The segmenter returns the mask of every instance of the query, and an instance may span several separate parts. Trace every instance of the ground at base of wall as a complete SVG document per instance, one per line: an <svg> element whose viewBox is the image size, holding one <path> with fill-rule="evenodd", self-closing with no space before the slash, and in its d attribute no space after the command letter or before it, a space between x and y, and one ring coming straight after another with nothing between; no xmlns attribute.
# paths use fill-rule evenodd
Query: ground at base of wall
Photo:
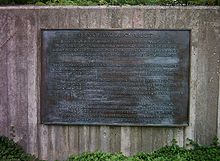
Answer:
<svg viewBox="0 0 220 161"><path fill-rule="evenodd" d="M174 140L171 145L167 146L164 147L158 150L151 153L147 153L141 152L133 156L129 157L126 156L121 153L114 153L116 154L102 152L86 153L76 156L72 156L65 161L186 161L190 160L197 161L220 161L220 148L219 143L217 138L214 138L212 144L208 146L202 146L191 140L189 140L189 146L193 147L191 148L193 149L188 149L181 147L178 146ZM19 145L15 143L11 140L6 137L2 136L0 136L0 161L41 161L34 156L26 153L25 152Z"/></svg>

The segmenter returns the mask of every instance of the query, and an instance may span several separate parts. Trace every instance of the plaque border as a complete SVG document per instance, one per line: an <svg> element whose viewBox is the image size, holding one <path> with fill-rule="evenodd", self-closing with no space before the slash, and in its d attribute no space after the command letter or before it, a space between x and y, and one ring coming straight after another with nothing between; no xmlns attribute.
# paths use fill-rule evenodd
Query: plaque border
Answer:
<svg viewBox="0 0 220 161"><path fill-rule="evenodd" d="M142 127L185 127L189 126L190 120L190 105L191 81L190 83L191 77L191 54L192 50L191 45L192 29L186 29L188 28L180 29L154 29L134 28L125 28L127 29L121 28L107 28L109 29L101 28L78 28L70 29L52 28L54 29L41 28L40 31L40 63L36 63L40 65L40 82L39 80L40 88L40 104L40 124L48 125L52 125L73 126L121 126ZM146 124L138 123L140 124L128 123L102 123L98 122L86 123L82 123L76 122L78 123L70 122L48 122L43 120L43 115L46 107L45 106L46 96L45 92L47 91L46 88L46 84L45 82L47 81L46 76L46 71L45 66L46 68L46 62L44 52L45 49L43 45L43 35L44 31L188 31L189 33L188 41L189 47L188 56L188 83L187 114L187 123L179 124Z"/></svg>

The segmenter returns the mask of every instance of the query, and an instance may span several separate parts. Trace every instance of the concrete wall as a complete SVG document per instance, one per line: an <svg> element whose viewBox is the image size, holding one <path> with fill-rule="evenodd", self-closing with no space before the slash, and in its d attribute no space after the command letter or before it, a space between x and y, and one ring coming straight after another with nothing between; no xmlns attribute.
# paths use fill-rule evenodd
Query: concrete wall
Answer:
<svg viewBox="0 0 220 161"><path fill-rule="evenodd" d="M158 6L126 7L50 7L17 6L13 7L0 7L0 135L5 135L10 137L19 143L29 152L35 154L41 158L50 160L59 159L65 159L70 154L77 154L86 151L93 151L98 150L116 152L121 151L127 155L131 155L139 151L151 151L169 143L174 138L178 141L179 145L185 145L186 138L190 138L202 144L209 144L214 136L220 137L220 96L219 98L220 84L220 7L162 7ZM80 28L135 28L158 29L191 29L191 52L190 107L190 125L187 127L169 128L163 127L126 127L92 126L48 126L39 124L40 118L40 68L41 64L40 59L41 40L40 33L41 28L48 29L69 28L67 29Z"/></svg>

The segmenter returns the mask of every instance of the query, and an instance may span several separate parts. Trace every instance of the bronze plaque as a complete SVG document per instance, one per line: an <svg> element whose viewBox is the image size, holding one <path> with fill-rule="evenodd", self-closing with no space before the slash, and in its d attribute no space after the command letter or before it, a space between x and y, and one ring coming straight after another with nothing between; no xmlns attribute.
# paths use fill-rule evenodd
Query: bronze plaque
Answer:
<svg viewBox="0 0 220 161"><path fill-rule="evenodd" d="M135 29L74 29L72 30L42 30L42 52L41 111L41 122L44 124L67 124L90 125L123 125L146 126L188 126L189 88L189 78L190 30L157 30Z"/></svg>

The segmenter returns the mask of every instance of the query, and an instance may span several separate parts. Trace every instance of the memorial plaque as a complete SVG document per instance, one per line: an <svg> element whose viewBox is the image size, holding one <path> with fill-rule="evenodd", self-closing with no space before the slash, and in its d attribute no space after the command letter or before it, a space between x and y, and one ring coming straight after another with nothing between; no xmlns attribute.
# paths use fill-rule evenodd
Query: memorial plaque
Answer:
<svg viewBox="0 0 220 161"><path fill-rule="evenodd" d="M190 30L156 30L134 29L75 29L73 30L42 30L42 54L41 101L41 123L46 124L106 125L123 125L146 126L188 126L189 88Z"/></svg>

